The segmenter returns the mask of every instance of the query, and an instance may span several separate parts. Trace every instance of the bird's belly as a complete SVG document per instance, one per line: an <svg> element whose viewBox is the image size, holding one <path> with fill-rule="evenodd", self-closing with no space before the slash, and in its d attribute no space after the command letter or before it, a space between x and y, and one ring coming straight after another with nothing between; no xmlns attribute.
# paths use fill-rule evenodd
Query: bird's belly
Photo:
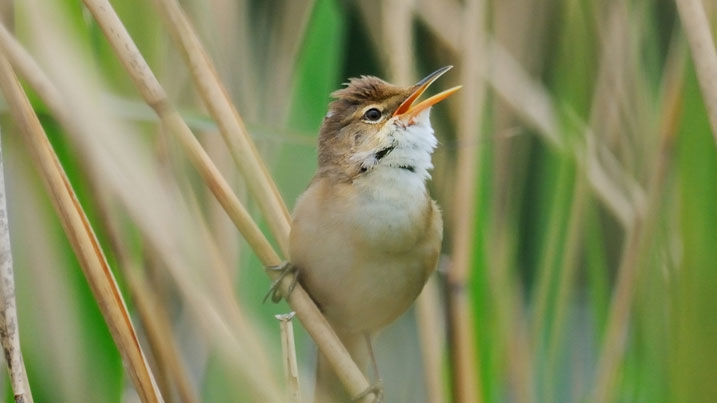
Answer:
<svg viewBox="0 0 717 403"><path fill-rule="evenodd" d="M369 252L362 255L355 255L353 261L317 262L302 280L320 305L326 317L336 328L346 332L373 332L392 322L408 308L422 290L430 270L426 269L426 258L418 253L408 253L393 255ZM328 262L331 267L320 267Z"/></svg>
<svg viewBox="0 0 717 403"><path fill-rule="evenodd" d="M425 225L420 225L404 212L403 218L393 214L385 219L378 214L364 217L362 221L336 227L334 232L327 229L323 251L305 262L307 287L320 304L326 316L333 325L346 331L375 331L392 322L410 306L420 292L435 264L435 255L440 239L430 242Z"/></svg>

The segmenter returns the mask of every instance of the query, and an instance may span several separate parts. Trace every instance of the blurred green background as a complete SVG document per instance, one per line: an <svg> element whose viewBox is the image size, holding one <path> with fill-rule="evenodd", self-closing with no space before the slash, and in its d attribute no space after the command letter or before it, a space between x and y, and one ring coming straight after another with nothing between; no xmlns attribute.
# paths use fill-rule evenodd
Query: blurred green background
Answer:
<svg viewBox="0 0 717 403"><path fill-rule="evenodd" d="M430 189L446 215L444 255L433 285L436 327L440 387L437 391L425 379L417 312L412 310L380 336L377 354L388 402L459 401L454 363L456 355L469 354L477 402L710 402L717 396L717 174L717 149L674 2L658 0L356 1L257 1L187 0L182 3L290 208L316 169L316 136L332 92L350 77L372 74L405 86L444 65L456 66L430 92L463 83L462 92L434 108L432 118L439 142ZM235 231L180 150L144 104L93 19L78 1L54 1L51 5L82 58L67 60L99 77L98 104L133 133L157 163L157 173L178 188L198 221L209 230L212 247L203 247L200 225L180 236L197 236L198 253L214 248L233 281L237 304L259 341L225 345L206 335L194 306L156 260L128 213L112 209L124 229L122 241L164 308L179 353L197 402L261 402L262 387L222 356L228 347L241 356L248 350L261 350L275 386L283 384L278 325L272 315L288 311L288 306L260 303L270 284L255 256ZM17 129L2 106L2 140L23 349L36 402L115 402L136 400L118 354ZM111 2L170 97L268 234L265 226L196 92L178 51L150 2L128 0ZM79 147L28 88L34 106L98 234L133 309L133 299L108 237L102 203ZM10 2L3 19L32 54L41 52L43 18L36 2ZM314 346L296 321L302 388L309 402ZM168 401L183 401L172 378L152 357L140 318L134 319ZM456 319L468 322L474 351L455 344ZM451 296L463 288L470 304L463 319L451 314ZM714 36L717 25L716 3L704 2ZM54 61L39 57L41 68L53 71ZM204 279L205 267L198 266L192 278ZM451 270L465 270L466 276L451 277ZM246 354L248 370L256 363ZM6 381L6 399L13 399Z"/></svg>

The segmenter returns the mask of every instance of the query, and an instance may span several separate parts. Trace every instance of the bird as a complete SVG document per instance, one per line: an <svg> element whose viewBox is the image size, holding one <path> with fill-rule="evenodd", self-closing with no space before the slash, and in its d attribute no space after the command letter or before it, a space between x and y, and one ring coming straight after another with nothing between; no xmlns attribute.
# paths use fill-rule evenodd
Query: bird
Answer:
<svg viewBox="0 0 717 403"><path fill-rule="evenodd" d="M378 380L360 396L349 396L324 357L318 352L315 394L316 403L352 402L373 392L376 401L382 401L383 391L371 343L379 331L394 321L411 306L436 268L442 244L443 225L441 211L429 194L426 185L433 167L431 157L438 144L429 117L431 107L461 89L457 86L417 103L418 99L435 80L453 67L444 66L413 85L397 86L373 76L352 77L344 87L334 92L320 129L318 143L318 168L308 187L298 198L293 212L289 243L289 261L281 270L291 270L322 312L366 377L371 369Z"/></svg>

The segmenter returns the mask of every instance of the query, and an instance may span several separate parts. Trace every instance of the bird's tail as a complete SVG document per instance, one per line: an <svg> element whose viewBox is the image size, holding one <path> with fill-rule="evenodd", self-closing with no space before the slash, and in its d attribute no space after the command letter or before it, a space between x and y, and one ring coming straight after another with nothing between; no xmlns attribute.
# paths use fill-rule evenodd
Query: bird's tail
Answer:
<svg viewBox="0 0 717 403"><path fill-rule="evenodd" d="M322 353L318 352L316 376L315 399L315 403L346 403L351 402L353 396L349 396L340 380ZM371 362L371 356L369 340L364 334L341 334L338 336L362 372L366 375Z"/></svg>

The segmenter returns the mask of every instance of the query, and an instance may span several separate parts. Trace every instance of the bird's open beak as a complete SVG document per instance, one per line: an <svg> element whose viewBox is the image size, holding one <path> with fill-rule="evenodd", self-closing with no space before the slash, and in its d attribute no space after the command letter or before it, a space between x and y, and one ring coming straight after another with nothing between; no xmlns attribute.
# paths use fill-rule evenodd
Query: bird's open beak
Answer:
<svg viewBox="0 0 717 403"><path fill-rule="evenodd" d="M393 117L399 116L403 121L412 122L413 118L426 109L443 100L459 90L462 86L457 86L444 91L414 105L414 103L433 82L453 67L449 65L441 68L432 73L414 85L414 89L410 96L400 104L394 113Z"/></svg>

